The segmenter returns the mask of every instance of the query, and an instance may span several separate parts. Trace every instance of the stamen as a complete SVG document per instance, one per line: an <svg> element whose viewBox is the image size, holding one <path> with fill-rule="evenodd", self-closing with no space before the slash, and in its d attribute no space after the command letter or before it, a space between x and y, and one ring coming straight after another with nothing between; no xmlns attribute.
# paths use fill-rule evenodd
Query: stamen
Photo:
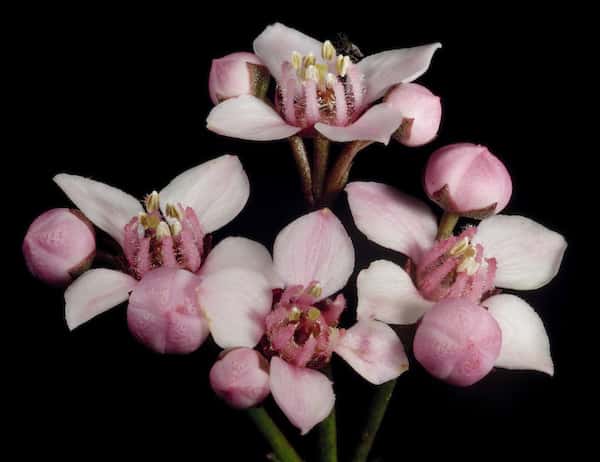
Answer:
<svg viewBox="0 0 600 462"><path fill-rule="evenodd" d="M303 61L302 63L304 68L307 68L312 65L316 64L316 58L313 53L309 53L308 55L304 56Z"/></svg>
<svg viewBox="0 0 600 462"><path fill-rule="evenodd" d="M166 207L166 213L167 217L170 217L175 218L178 220L182 220L183 218L183 214L179 207L175 205L171 204L167 204Z"/></svg>
<svg viewBox="0 0 600 462"><path fill-rule="evenodd" d="M319 82L319 73L316 66L312 64L306 68L305 77L306 80L312 80L316 82Z"/></svg>
<svg viewBox="0 0 600 462"><path fill-rule="evenodd" d="M325 83L328 72L328 66L325 64L319 63L321 64L316 64L316 67L318 71L319 78L319 82Z"/></svg>
<svg viewBox="0 0 600 462"><path fill-rule="evenodd" d="M313 286L309 288L308 293L309 294L314 297L317 298L318 298L321 296L322 292L322 288L320 284L317 283L313 285Z"/></svg>
<svg viewBox="0 0 600 462"><path fill-rule="evenodd" d="M145 207L148 213L152 213L158 210L159 208L159 195L156 190L152 192L152 193L146 196L145 201Z"/></svg>
<svg viewBox="0 0 600 462"><path fill-rule="evenodd" d="M470 276L474 275L476 273L480 266L480 264L476 262L474 258L470 257L469 258L465 258L458 266L457 268L457 272L465 272Z"/></svg>
<svg viewBox="0 0 600 462"><path fill-rule="evenodd" d="M326 77L326 87L332 90L337 80L335 75L331 73L328 73Z"/></svg>
<svg viewBox="0 0 600 462"><path fill-rule="evenodd" d="M157 227L160 221L160 219L155 215L149 215L141 211L138 215L138 219L140 224L145 228L143 229L153 229Z"/></svg>
<svg viewBox="0 0 600 462"><path fill-rule="evenodd" d="M299 52L295 51L292 52L291 61L292 66L295 70L299 70L302 63L302 56Z"/></svg>
<svg viewBox="0 0 600 462"><path fill-rule="evenodd" d="M171 235L170 229L166 222L162 221L158 224L158 225L156 229L156 235L158 239L161 239L166 237L170 237Z"/></svg>
<svg viewBox="0 0 600 462"><path fill-rule="evenodd" d="M338 55L336 63L336 68L337 74L341 76L341 77L345 77L345 76L347 72L351 61L350 60L349 56Z"/></svg>
<svg viewBox="0 0 600 462"><path fill-rule="evenodd" d="M295 306L293 306L288 315L288 320L291 322L296 322L300 320L301 315L301 311Z"/></svg>
<svg viewBox="0 0 600 462"><path fill-rule="evenodd" d="M464 253L469 247L469 239L468 237L464 237L463 239L458 242L450 249L449 254L452 256L458 256Z"/></svg>
<svg viewBox="0 0 600 462"><path fill-rule="evenodd" d="M180 221L176 218L171 218L167 221L169 222L169 226L172 236L176 236L180 234L182 230L182 226Z"/></svg>
<svg viewBox="0 0 600 462"><path fill-rule="evenodd" d="M336 50L331 41L327 40L323 43L321 52L323 59L327 61L331 61L335 56L336 52Z"/></svg>
<svg viewBox="0 0 600 462"><path fill-rule="evenodd" d="M321 313L319 309L315 307L311 307L308 311L307 316L310 321L315 321L320 317Z"/></svg>

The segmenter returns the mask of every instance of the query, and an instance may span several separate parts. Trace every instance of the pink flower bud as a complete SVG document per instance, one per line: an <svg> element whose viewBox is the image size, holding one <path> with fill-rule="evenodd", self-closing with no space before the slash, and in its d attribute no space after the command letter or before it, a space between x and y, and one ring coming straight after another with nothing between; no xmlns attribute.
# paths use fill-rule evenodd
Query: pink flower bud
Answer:
<svg viewBox="0 0 600 462"><path fill-rule="evenodd" d="M501 329L496 321L485 308L466 299L456 298L441 301L425 314L416 332L413 345L415 357L428 372L435 377L458 386L468 386L480 380L489 373L499 355L502 341Z"/></svg>
<svg viewBox="0 0 600 462"><path fill-rule="evenodd" d="M65 208L59 208L47 211L34 220L29 228L24 239L22 248L28 269L37 278L49 284L59 286L66 286L77 276L89 268L95 255L95 235L92 225L79 211Z"/></svg>
<svg viewBox="0 0 600 462"><path fill-rule="evenodd" d="M130 331L142 344L159 353L187 354L194 351L203 343L209 333L208 324L202 313L198 304L196 289L199 281L198 277L189 271L173 268L163 267L158 269L147 272L135 287L130 296L127 312L127 320Z"/></svg>
<svg viewBox="0 0 600 462"><path fill-rule="evenodd" d="M424 87L418 84L412 83L407 83L398 85L391 89L385 98L385 101L400 111L404 117L402 124L393 137L400 143L407 146L421 146L433 140L436 136L438 132L441 120L442 110L440 98Z"/></svg>
<svg viewBox="0 0 600 462"><path fill-rule="evenodd" d="M239 348L224 353L220 359L215 363L210 372L210 383L215 393L231 406L238 409L243 409L255 406L264 400L270 394L268 364L265 358L257 351L246 348Z"/></svg>
<svg viewBox="0 0 600 462"><path fill-rule="evenodd" d="M481 218L498 213L505 208L511 196L512 190L512 183L510 175L502 162L489 151L486 147L468 143L459 143L440 148L432 154L428 161L425 173L424 184L428 196L445 210L452 213L475 218Z"/></svg>
<svg viewBox="0 0 600 462"><path fill-rule="evenodd" d="M226 99L243 95L248 95L263 96L256 93L262 90L266 92L266 88L270 77L268 72L256 55L245 52L237 52L212 61L212 64L209 77L209 91L212 102L216 104Z"/></svg>

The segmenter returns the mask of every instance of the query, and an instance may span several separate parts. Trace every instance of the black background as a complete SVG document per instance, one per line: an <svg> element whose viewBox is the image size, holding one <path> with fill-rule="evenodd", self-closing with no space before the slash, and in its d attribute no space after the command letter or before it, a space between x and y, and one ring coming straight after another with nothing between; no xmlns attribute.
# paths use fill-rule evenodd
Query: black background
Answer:
<svg viewBox="0 0 600 462"><path fill-rule="evenodd" d="M70 204L51 179L58 172L76 173L110 183L138 197L163 186L179 172L224 153L238 153L251 181L251 197L241 215L214 236L216 241L228 235L241 235L258 240L270 248L279 229L304 211L293 160L285 142L254 143L219 137L205 129L205 118L211 107L206 84L211 59L234 51L251 50L252 40L269 23L280 20L322 40L342 30L367 53L437 41L444 43L421 82L442 97L444 113L439 138L424 148L410 149L395 144L372 146L359 155L350 179L381 181L423 198L421 176L428 154L438 147L458 141L481 142L502 158L513 176L514 194L506 213L525 215L565 235L569 245L560 274L545 288L521 294L540 314L549 333L556 370L554 379L540 373L497 370L474 386L462 390L434 380L413 361L411 370L401 377L373 455L392 462L411 455L478 458L498 454L519 456L530 450L541 456L572 445L562 411L571 406L564 390L576 366L567 352L577 314L572 310L578 241L573 208L565 205L568 181L574 176L569 157L577 155L563 145L567 115L557 105L569 97L556 94L558 82L576 59L564 31L574 24L562 11L506 14L501 9L413 12L402 6L368 15L365 5L328 11L315 4L296 4L305 14L283 14L283 8L230 8L202 13L147 8L132 10L102 8L33 10L20 15L8 47L12 55L10 93L16 102L8 124L9 137L16 139L8 153L17 166L5 169L6 180L15 179L18 188L8 198L10 226L21 240L30 222L45 210ZM26 452L40 448L47 454L134 456L166 454L170 461L185 453L194 460L263 460L268 448L242 413L230 410L213 396L206 376L218 350L208 345L186 357L158 356L137 345L126 329L124 304L69 333L64 322L62 290L47 288L29 276L19 254L20 245L10 245L16 261L16 300L10 304L20 320L4 327L18 336L8 351L17 366L9 381L17 387L17 411L12 428L30 442L20 448ZM334 360L341 454L348 456L367 408L372 387L361 381L343 362ZM367 241L353 226L344 197L333 206L348 228L357 249L357 271L376 258L398 259L393 253ZM272 414L310 462L315 436L300 438L271 402ZM355 274L346 289L351 308L355 302Z"/></svg>

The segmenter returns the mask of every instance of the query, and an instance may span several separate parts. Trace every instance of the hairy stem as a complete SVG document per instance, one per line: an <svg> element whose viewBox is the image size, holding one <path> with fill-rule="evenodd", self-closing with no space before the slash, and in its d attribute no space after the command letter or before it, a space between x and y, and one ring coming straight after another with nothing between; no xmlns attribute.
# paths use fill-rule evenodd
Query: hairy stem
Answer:
<svg viewBox="0 0 600 462"><path fill-rule="evenodd" d="M445 211L441 217L436 238L438 240L446 239L452 235L459 218L459 215Z"/></svg>
<svg viewBox="0 0 600 462"><path fill-rule="evenodd" d="M285 437L263 407L255 407L247 410L247 413L258 429L271 446L278 462L302 462L301 458Z"/></svg>
<svg viewBox="0 0 600 462"><path fill-rule="evenodd" d="M304 142L300 136L294 135L289 138L289 141L296 163L301 182L304 197L307 204L310 208L314 206L314 198L312 188L312 182L311 171L306 149Z"/></svg>
<svg viewBox="0 0 600 462"><path fill-rule="evenodd" d="M320 134L317 134L314 140L313 172L312 176L313 182L313 191L315 203L319 203L322 195L324 186L328 163L330 144L330 140Z"/></svg>
<svg viewBox="0 0 600 462"><path fill-rule="evenodd" d="M359 152L366 147L372 144L372 141L365 141L357 140L349 143L345 146L330 172L327 178L325 189L322 202L326 205L330 205L344 188L347 182L354 159Z"/></svg>

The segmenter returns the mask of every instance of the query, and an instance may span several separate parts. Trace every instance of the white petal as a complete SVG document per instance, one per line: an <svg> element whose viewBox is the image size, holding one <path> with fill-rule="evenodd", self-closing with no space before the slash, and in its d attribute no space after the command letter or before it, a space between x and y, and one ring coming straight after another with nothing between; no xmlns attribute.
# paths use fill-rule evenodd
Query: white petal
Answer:
<svg viewBox="0 0 600 462"><path fill-rule="evenodd" d="M300 131L302 128L287 124L281 116L270 106L263 101L251 95L245 95L234 98L230 98L214 107L209 114L207 120L207 128L212 131L221 135L252 141L268 141L286 138Z"/></svg>
<svg viewBox="0 0 600 462"><path fill-rule="evenodd" d="M285 61L291 61L291 57L293 50L304 56L311 53L319 59L321 52L321 42L310 37L296 30L279 23L275 23L267 27L254 41L254 52L267 67L276 80L281 79L282 65Z"/></svg>
<svg viewBox="0 0 600 462"><path fill-rule="evenodd" d="M418 200L384 184L372 182L351 182L346 187L350 208L356 225L369 239L383 246L407 255L417 262L422 252L428 249L433 245L437 231L437 223L435 217L427 205Z"/></svg>
<svg viewBox="0 0 600 462"><path fill-rule="evenodd" d="M396 378L408 369L408 360L401 341L391 327L378 321L360 321L345 332L335 350L350 366L364 378L374 384L379 385Z"/></svg>
<svg viewBox="0 0 600 462"><path fill-rule="evenodd" d="M165 208L167 203L175 204L180 203L184 206L192 207L196 214L204 231L212 232L222 227L236 217L246 204L249 194L249 183L248 178L237 156L229 155L224 155L214 159L210 160L186 171L174 178L160 193L161 207Z"/></svg>
<svg viewBox="0 0 600 462"><path fill-rule="evenodd" d="M333 408L335 400L331 381L322 373L313 369L296 367L277 357L273 357L271 361L270 374L270 382L271 392L277 404L288 418L290 422L300 429L303 435L327 417Z"/></svg>
<svg viewBox="0 0 600 462"><path fill-rule="evenodd" d="M399 266L391 262L383 260L379 260L370 264L368 268L360 272L357 279L358 303L357 313L358 319L375 319L392 324L412 324L418 321L426 311L435 304L423 298L415 287L409 275Z"/></svg>
<svg viewBox="0 0 600 462"><path fill-rule="evenodd" d="M96 316L114 307L127 300L137 281L127 274L117 271L105 269L93 269L86 272L78 278L69 286L64 295L66 304L65 309L66 322L70 330L72 330Z"/></svg>
<svg viewBox="0 0 600 462"><path fill-rule="evenodd" d="M508 294L502 294L491 297L483 302L500 326L502 333L502 345L500 354L496 361L495 366L511 369L524 369L537 370L553 376L554 370L553 362L551 357L549 340L542 321L535 311L523 300L516 296Z"/></svg>
<svg viewBox="0 0 600 462"><path fill-rule="evenodd" d="M482 221L479 226L474 241L483 245L486 257L495 257L497 261L497 269L495 281L495 285L499 287L523 290L536 289L548 283L558 272L567 244L563 236L550 230L530 219L519 216L495 215Z"/></svg>
<svg viewBox="0 0 600 462"><path fill-rule="evenodd" d="M202 277L198 290L198 294L200 305L208 320L211 333L216 343L222 348L247 347L252 348L259 342L264 332L264 322L265 318L272 308L272 289L266 279L259 273L237 268L230 268Z"/></svg>
<svg viewBox="0 0 600 462"><path fill-rule="evenodd" d="M206 275L218 272L228 268L239 268L252 270L261 274L267 279L272 287L282 287L283 283L275 271L274 265L269 251L261 244L255 241L240 237L230 237L223 240L211 250L202 268L202 274Z"/></svg>
<svg viewBox="0 0 600 462"><path fill-rule="evenodd" d="M96 181L76 175L59 174L54 177L55 182L88 219L93 222L96 226L109 234L122 246L124 239L124 226L143 209L140 202L130 195L118 189Z"/></svg>
<svg viewBox="0 0 600 462"><path fill-rule="evenodd" d="M303 216L297 219L285 227L277 236L274 246L274 261L277 272L288 286L300 284L306 286L313 281L318 281L322 288L321 298L325 298L338 291L344 287L354 268L354 250L353 245L344 227L337 217L328 209L322 209Z"/></svg>
<svg viewBox="0 0 600 462"><path fill-rule="evenodd" d="M345 142L357 140L374 141L380 142L387 145L392 135L400 127L403 118L401 113L392 106L387 103L382 103L374 106L369 109L355 122L347 126L335 126L318 122L315 127L319 132L332 141Z"/></svg>
<svg viewBox="0 0 600 462"><path fill-rule="evenodd" d="M357 65L362 73L365 75L365 81L367 92L365 98L365 103L368 104L384 96L388 89L394 85L413 81L423 74L428 68L434 53L441 46L440 42L431 44L410 48L386 51L369 56L360 61Z"/></svg>

